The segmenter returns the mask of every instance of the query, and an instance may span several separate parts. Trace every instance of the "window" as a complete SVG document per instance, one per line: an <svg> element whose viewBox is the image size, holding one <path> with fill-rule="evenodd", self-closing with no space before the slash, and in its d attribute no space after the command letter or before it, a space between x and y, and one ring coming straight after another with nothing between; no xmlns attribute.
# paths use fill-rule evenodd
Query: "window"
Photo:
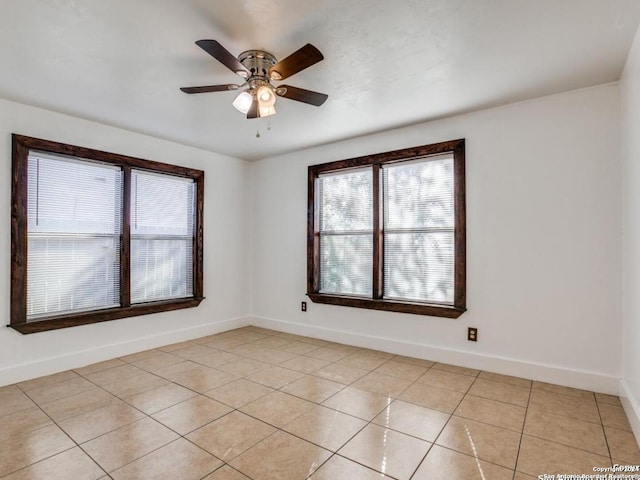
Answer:
<svg viewBox="0 0 640 480"><path fill-rule="evenodd" d="M465 289L465 211L464 139L317 165L309 166L308 269L307 292L313 302L456 318L466 310Z"/></svg>
<svg viewBox="0 0 640 480"><path fill-rule="evenodd" d="M201 171L17 135L13 136L12 224L11 297L11 326L23 334L195 306L202 301L202 215L204 175Z"/></svg>

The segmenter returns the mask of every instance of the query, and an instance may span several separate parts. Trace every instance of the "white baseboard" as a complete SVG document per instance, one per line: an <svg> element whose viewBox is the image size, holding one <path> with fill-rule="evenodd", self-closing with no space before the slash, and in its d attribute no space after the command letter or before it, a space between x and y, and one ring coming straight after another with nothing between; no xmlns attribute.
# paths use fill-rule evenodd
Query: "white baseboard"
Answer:
<svg viewBox="0 0 640 480"><path fill-rule="evenodd" d="M139 338L130 341L110 344L95 348L66 353L62 355L40 359L36 361L0 368L0 386L8 385L38 377L51 374L134 353L174 343L185 341L250 325L251 317L237 317L230 319L191 327Z"/></svg>
<svg viewBox="0 0 640 480"><path fill-rule="evenodd" d="M640 446L640 399L635 398L625 380L621 378L619 386L619 395L621 399L623 407L628 418L637 442Z"/></svg>
<svg viewBox="0 0 640 480"><path fill-rule="evenodd" d="M619 378L586 371L575 370L549 365L528 362L507 358L472 353L429 345L392 339L301 324L264 317L253 316L250 321L254 325L295 334L304 335L335 342L384 351L395 354L415 357L508 375L604 393L617 395L619 391Z"/></svg>
<svg viewBox="0 0 640 480"><path fill-rule="evenodd" d="M193 339L251 325L368 348L472 368L594 391L622 396L628 416L635 419L634 432L640 439L640 409L622 382L616 377L499 357L478 354L428 345L300 324L265 317L245 316L139 338L128 342L111 344L11 366L0 369L0 386L7 385L70 369L169 344Z"/></svg>

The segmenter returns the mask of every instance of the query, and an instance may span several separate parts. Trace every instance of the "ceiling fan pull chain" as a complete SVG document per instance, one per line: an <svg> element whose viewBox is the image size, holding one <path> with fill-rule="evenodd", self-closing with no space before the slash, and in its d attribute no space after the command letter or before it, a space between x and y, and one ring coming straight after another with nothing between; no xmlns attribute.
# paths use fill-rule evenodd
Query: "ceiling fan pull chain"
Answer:
<svg viewBox="0 0 640 480"><path fill-rule="evenodd" d="M261 135L260 134L259 129L257 129L256 134L256 138L260 138Z"/></svg>

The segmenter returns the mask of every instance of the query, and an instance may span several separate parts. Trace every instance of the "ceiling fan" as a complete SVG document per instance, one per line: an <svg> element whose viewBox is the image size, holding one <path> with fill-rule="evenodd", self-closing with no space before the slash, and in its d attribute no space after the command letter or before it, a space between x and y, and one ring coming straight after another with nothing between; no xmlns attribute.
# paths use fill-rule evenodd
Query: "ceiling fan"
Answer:
<svg viewBox="0 0 640 480"><path fill-rule="evenodd" d="M232 71L245 79L243 84L225 84L208 86L184 87L179 90L189 94L216 92L234 90L242 90L233 102L233 106L248 117L248 119L264 117L275 114L275 104L277 96L316 106L322 105L327 99L329 95L287 85L274 86L270 82L283 80L319 62L324 58L321 52L311 44L307 44L282 60L278 62L275 56L268 52L260 50L248 50L242 53L236 58L216 40L205 39L194 42L200 47Z"/></svg>

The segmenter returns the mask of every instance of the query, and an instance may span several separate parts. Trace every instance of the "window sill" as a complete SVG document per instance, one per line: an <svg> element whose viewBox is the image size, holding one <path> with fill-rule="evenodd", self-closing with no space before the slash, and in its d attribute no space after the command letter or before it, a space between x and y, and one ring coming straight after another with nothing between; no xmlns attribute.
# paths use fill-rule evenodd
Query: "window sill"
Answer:
<svg viewBox="0 0 640 480"><path fill-rule="evenodd" d="M430 304L405 302L389 300L362 298L347 296L313 293L307 293L308 297L315 303L320 303L360 308L380 310L448 318L457 318L465 312L466 308L460 307Z"/></svg>
<svg viewBox="0 0 640 480"><path fill-rule="evenodd" d="M70 314L36 321L21 323L14 323L7 326L23 334L28 334L71 327L96 323L125 318L174 310L197 307L204 298L191 297L182 299L158 301L124 307L119 307L115 308Z"/></svg>

